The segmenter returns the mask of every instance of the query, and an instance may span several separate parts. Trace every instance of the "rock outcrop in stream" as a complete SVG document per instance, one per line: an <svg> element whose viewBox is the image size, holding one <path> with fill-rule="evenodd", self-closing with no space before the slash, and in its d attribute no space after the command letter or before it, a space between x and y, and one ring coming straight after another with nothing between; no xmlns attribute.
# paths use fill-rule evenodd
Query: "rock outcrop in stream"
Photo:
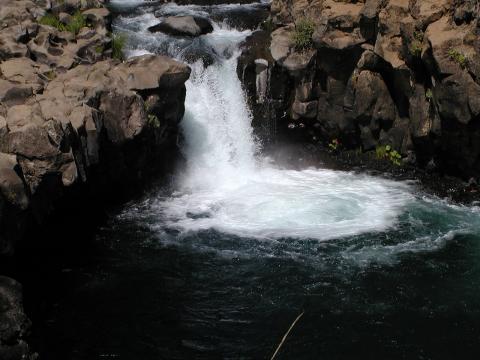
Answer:
<svg viewBox="0 0 480 360"><path fill-rule="evenodd" d="M254 106L266 108L269 119L276 119L276 130L294 132L311 141L328 143L334 140L349 148L361 148L366 151L389 145L409 161L421 166L437 167L442 171L466 178L480 176L480 28L479 3L471 0L382 0L348 1L273 0L271 8L271 22L265 23L273 28L270 39L255 32L245 47L254 47L241 63L239 70ZM300 32L308 44L300 49L294 38ZM256 51L259 57L251 57L251 53ZM270 51L261 53L266 46Z"/></svg>

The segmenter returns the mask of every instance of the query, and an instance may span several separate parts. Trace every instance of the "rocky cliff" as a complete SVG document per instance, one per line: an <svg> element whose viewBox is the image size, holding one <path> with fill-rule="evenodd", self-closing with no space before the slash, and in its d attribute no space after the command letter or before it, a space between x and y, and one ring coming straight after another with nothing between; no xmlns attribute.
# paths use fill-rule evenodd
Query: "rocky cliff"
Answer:
<svg viewBox="0 0 480 360"><path fill-rule="evenodd" d="M2 0L0 8L0 262L3 271L5 262L21 244L39 246L45 240L31 232L47 223L57 224L48 231L61 231L61 223L65 218L78 216L75 227L81 228L88 225L88 215L114 198L123 198L166 163L173 161L177 148L178 124L184 114L185 82L191 73L189 67L166 57L148 55L121 62L121 42L110 34L111 15L101 0L37 0ZM6 359L34 358L25 342L29 325L21 304L21 286L13 280L0 277L0 358ZM63 219L54 217L60 213Z"/></svg>
<svg viewBox="0 0 480 360"><path fill-rule="evenodd" d="M421 167L429 167L464 178L480 176L480 4L475 0L376 0L354 1L314 0L272 0L270 23L266 22L266 30L255 33L246 43L250 53L242 59L239 70L256 111L264 114L263 124L271 133L273 125L265 126L267 119L275 119L274 131L290 136L294 133L310 142L339 143L344 147L360 149L365 152L388 146L400 154L404 160Z"/></svg>
<svg viewBox="0 0 480 360"><path fill-rule="evenodd" d="M145 56L124 62L112 59L112 39L109 33L109 11L98 3L63 1L56 5L49 2L22 0L8 0L0 11L0 154L0 254L12 253L17 241L21 240L25 230L44 221L66 194L88 184L88 188L99 188L111 193L113 189L135 185L151 170L169 155L167 149L175 148L177 137L177 125L184 113L185 82L191 73L187 66L162 56ZM73 16L79 18L79 10L84 22L76 31L69 31L68 25ZM65 21L65 27L49 20L48 25L43 25L47 17Z"/></svg>

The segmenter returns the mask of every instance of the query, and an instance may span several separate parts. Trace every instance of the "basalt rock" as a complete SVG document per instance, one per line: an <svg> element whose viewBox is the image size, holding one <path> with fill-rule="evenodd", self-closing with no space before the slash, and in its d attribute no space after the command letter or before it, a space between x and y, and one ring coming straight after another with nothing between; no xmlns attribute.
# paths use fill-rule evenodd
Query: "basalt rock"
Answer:
<svg viewBox="0 0 480 360"><path fill-rule="evenodd" d="M275 128L278 133L314 142L321 141L328 143L337 137L345 147L361 147L365 152L381 145L390 145L406 157L418 160L418 165L423 166L434 161L438 170L466 178L480 176L479 130L480 124L479 96L480 76L480 40L478 3L469 0L441 1L398 0L335 1L331 0L274 0L271 5L271 19L275 28L271 36L270 55L274 62L268 64L269 78L266 103L273 104L282 112L270 112L266 122L275 121ZM297 49L294 35L301 21L313 25L312 48ZM260 94L250 84L250 98L258 98ZM244 68L254 68L255 58L248 65L241 63ZM284 86L275 80L274 73ZM262 53L262 58L270 57Z"/></svg>
<svg viewBox="0 0 480 360"><path fill-rule="evenodd" d="M62 188L68 188L80 183L99 181L110 184L139 181L143 172L160 152L166 141L176 143L177 124L183 116L185 91L184 82L189 78L189 68L173 60L159 56L143 56L120 64L112 60L100 62L93 65L80 65L48 83L43 93L31 97L25 104L9 106L3 123L0 150L6 154L0 177L1 188L5 199L13 207L23 210L32 210L39 223L47 217L62 193ZM0 232L0 248L5 252L14 248L15 239L9 235L12 224L5 225ZM96 169L95 176L91 179L92 169ZM139 158L132 157L135 152Z"/></svg>
<svg viewBox="0 0 480 360"><path fill-rule="evenodd" d="M165 19L160 23L149 28L148 30L151 32L162 32L169 35L178 36L184 36L195 37L209 33L213 31L213 27L209 20L207 19L195 16L170 16Z"/></svg>

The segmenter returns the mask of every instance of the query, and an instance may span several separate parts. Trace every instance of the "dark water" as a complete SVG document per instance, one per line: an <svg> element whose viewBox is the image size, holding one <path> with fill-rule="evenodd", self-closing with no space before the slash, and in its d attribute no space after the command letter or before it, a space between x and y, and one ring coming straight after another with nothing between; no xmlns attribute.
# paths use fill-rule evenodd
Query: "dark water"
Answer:
<svg viewBox="0 0 480 360"><path fill-rule="evenodd" d="M74 280L74 288L50 312L50 321L44 331L47 348L45 359L97 359L108 358L131 359L268 359L291 323L301 311L306 311L284 344L279 359L476 359L480 354L480 244L478 235L455 235L439 248L421 251L412 250L381 257L385 244L403 242L401 232L394 231L323 243L312 240L281 239L274 243L230 236L209 230L187 235L162 234L148 226L149 219L142 226L136 217L129 216L131 208L115 219L98 235L99 249L95 263L63 275ZM366 257L359 256L355 249L366 249L370 254Z"/></svg>

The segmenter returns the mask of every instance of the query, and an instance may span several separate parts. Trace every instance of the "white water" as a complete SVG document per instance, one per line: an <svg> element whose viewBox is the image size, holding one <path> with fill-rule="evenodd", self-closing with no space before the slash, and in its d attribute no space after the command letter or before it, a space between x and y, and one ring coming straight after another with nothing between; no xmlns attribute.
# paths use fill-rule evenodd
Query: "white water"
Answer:
<svg viewBox="0 0 480 360"><path fill-rule="evenodd" d="M153 228L176 229L183 233L212 229L237 236L271 240L285 238L328 240L367 234L379 234L400 228L405 232L405 239L396 239L394 244L387 245L379 244L348 248L343 252L344 258L355 258L362 262L374 257L388 257L393 253L434 250L441 246L456 233L471 232L478 228L478 217L476 208L456 207L431 199L427 202L415 194L412 186L406 183L387 180L382 178L324 169L309 169L298 171L277 168L260 155L251 128L251 116L236 70L238 46L251 32L231 29L224 24L214 24L214 32L193 40L176 39L160 34L151 34L146 29L158 21L149 11L136 17L126 17L117 27L129 33L135 39L129 51L130 56L161 50L183 61L185 53L194 47L207 50L214 55L215 63L205 68L201 60L191 64L192 76L187 83L186 112L181 124L185 138L183 149L188 165L186 171L178 176L178 189L169 198L161 197L148 201L148 209L143 208L139 210L159 218ZM209 14L201 7L168 5L161 11L170 12ZM135 209L130 209L130 215L134 216Z"/></svg>
<svg viewBox="0 0 480 360"><path fill-rule="evenodd" d="M166 221L166 225L184 231L196 231L206 229L215 229L236 235L270 239L286 237L309 238L324 240L375 231L382 231L393 226L406 205L414 199L407 184L331 170L313 169L298 171L278 169L259 156L251 125L252 120L236 70L239 44L251 32L240 32L217 24L213 33L203 37L204 46L213 48L215 53L222 55L216 63L206 68L201 61L191 64L192 74L187 84L186 113L181 124L185 138L184 152L188 163L188 169L180 178L180 188L170 199L158 201L154 206Z"/></svg>

